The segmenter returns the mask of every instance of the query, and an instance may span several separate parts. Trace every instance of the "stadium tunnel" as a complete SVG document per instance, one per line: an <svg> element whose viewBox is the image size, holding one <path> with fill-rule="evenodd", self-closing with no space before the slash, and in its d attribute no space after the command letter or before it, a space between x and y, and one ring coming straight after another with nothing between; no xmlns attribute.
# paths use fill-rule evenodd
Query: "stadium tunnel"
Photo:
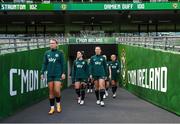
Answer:
<svg viewBox="0 0 180 124"><path fill-rule="evenodd" d="M180 30L180 12L179 3L168 3L170 9L164 9L156 8L161 6L161 2L156 3L144 3L154 7L157 9L131 10L100 10L102 11L97 10L85 11L86 10L67 11L47 10L43 11L39 10L29 11L23 11L17 10L13 11L3 10L3 7L0 8L0 32L2 44L1 49L6 51L14 50L15 53L0 56L1 63L0 64L0 74L2 74L0 81L0 104L0 119L10 115L10 113L15 112L24 106L28 106L36 101L45 98L47 94L43 84L41 89L35 88L30 93L31 85L29 89L21 89L23 85L29 84L19 74L10 82L14 85L11 85L12 94L9 94L9 74L16 75L19 71L23 75L31 76L32 69L35 75L37 75L34 81L38 85L39 79L37 68L40 70L42 62L39 58L43 55L46 48L43 48L49 46L48 38L57 37L59 38L84 37L88 36L93 37L100 37L104 38L109 37L115 37L119 38L124 37L121 41L125 43L130 43L129 39L134 42L130 44L67 44L60 45L60 49L64 51L65 55L68 56L68 72L71 72L71 66L76 57L76 51L85 51L86 58L90 58L94 53L95 46L100 46L102 49L102 54L107 56L108 62L112 53L117 55L125 50L124 59L128 64L124 63L123 67L125 74L130 74L127 76L125 75L125 84L124 88L136 95L161 107L180 115L179 99L180 99L179 91L180 85L179 83L180 79L179 61L180 61L179 53L175 54L170 52L159 51L152 49L141 48L135 45L138 41L142 47L149 45L149 47L165 49L167 40L170 47L174 49L176 45L179 51L180 47L180 37L171 38L167 37L163 39L162 35L171 35L171 33L175 33L179 34ZM163 86L160 83L164 84L160 77L164 79L168 79L165 86L167 86L165 90L160 90L162 87L152 88L152 89L145 87L143 83L144 79L148 80L149 77L148 72L152 72L159 79L152 78L150 82L160 81L159 86ZM32 48L25 44L30 44L33 46L37 46L35 50L30 51ZM19 51L17 50L23 48L23 44L29 51ZM136 71L138 76L143 80L136 80ZM89 32L93 33L98 33L98 36L89 34ZM7 3L10 7L19 7ZM153 46L151 45L157 42L157 46ZM144 72L146 72L146 78L143 76ZM47 8L48 4L44 4L45 8ZM134 108L136 116L137 108ZM132 78L128 81L128 76ZM141 118L145 118L143 114L142 114ZM24 78L31 79L31 77L26 77ZM92 5L97 3L88 3ZM134 40L132 37L138 37ZM165 43L165 47L161 45ZM38 49L42 45L42 49ZM133 107L131 105L128 110ZM150 113L153 109L149 109ZM142 36L146 38L142 39L141 40ZM37 38L40 38L39 43ZM138 86L138 83L143 85ZM124 97L125 99L127 94L126 93ZM150 44L143 44L147 42ZM130 113L122 116L127 115L132 114ZM11 67L17 67L12 69ZM72 82L68 81L66 82L70 83ZM19 84L20 81L23 84ZM46 119L48 118L44 117L42 118ZM153 38L153 43L151 42ZM158 71L159 73L154 73ZM153 113L148 114L148 116Z"/></svg>

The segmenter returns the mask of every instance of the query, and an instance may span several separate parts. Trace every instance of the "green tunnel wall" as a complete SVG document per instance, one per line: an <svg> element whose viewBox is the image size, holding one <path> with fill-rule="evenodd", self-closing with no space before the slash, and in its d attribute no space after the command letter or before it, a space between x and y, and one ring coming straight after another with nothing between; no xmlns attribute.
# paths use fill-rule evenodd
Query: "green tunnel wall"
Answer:
<svg viewBox="0 0 180 124"><path fill-rule="evenodd" d="M118 45L119 60L121 60L122 68L122 80L121 85L125 87L124 88L138 96L144 99L161 107L177 114L180 115L180 63L179 65L180 59L180 54L171 52L156 50L149 49L135 46L122 45Z"/></svg>

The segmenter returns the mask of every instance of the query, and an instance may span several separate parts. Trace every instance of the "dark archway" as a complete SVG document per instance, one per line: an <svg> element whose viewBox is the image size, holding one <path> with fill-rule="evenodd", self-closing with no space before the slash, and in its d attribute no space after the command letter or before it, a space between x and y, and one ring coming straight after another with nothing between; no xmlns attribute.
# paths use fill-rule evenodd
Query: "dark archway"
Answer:
<svg viewBox="0 0 180 124"><path fill-rule="evenodd" d="M106 55L107 57L107 61L111 60L110 59L110 55L112 54L116 54L117 56L118 52L117 53L118 49L116 44L81 44L83 45L75 44L77 45L71 44L73 45L69 45L69 58L71 62L75 60L76 56L76 52L80 50L80 51L84 51L85 53L85 55L86 59L87 59L94 55L94 52L95 46L100 46L102 50L102 55Z"/></svg>

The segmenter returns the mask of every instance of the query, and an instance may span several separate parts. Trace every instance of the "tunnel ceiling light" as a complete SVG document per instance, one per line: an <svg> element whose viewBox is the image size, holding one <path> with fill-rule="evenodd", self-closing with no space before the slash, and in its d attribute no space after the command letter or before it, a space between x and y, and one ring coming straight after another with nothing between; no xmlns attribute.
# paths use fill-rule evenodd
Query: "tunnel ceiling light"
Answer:
<svg viewBox="0 0 180 124"><path fill-rule="evenodd" d="M96 18L95 17L91 17L92 20Z"/></svg>
<svg viewBox="0 0 180 124"><path fill-rule="evenodd" d="M31 24L34 25L35 23L35 21L31 21Z"/></svg>
<svg viewBox="0 0 180 124"><path fill-rule="evenodd" d="M147 21L150 23L148 24L152 24L152 20Z"/></svg>
<svg viewBox="0 0 180 124"><path fill-rule="evenodd" d="M130 13L129 15L128 13L128 19L132 18L131 17Z"/></svg>

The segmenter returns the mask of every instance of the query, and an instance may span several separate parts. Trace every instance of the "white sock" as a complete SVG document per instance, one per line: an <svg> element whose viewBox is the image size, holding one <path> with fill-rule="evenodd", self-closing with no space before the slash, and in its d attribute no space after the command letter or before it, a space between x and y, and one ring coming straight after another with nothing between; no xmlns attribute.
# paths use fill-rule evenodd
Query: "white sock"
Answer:
<svg viewBox="0 0 180 124"><path fill-rule="evenodd" d="M60 106L60 102L56 104L58 105L56 106Z"/></svg>
<svg viewBox="0 0 180 124"><path fill-rule="evenodd" d="M54 106L51 106L51 109L54 109Z"/></svg>

